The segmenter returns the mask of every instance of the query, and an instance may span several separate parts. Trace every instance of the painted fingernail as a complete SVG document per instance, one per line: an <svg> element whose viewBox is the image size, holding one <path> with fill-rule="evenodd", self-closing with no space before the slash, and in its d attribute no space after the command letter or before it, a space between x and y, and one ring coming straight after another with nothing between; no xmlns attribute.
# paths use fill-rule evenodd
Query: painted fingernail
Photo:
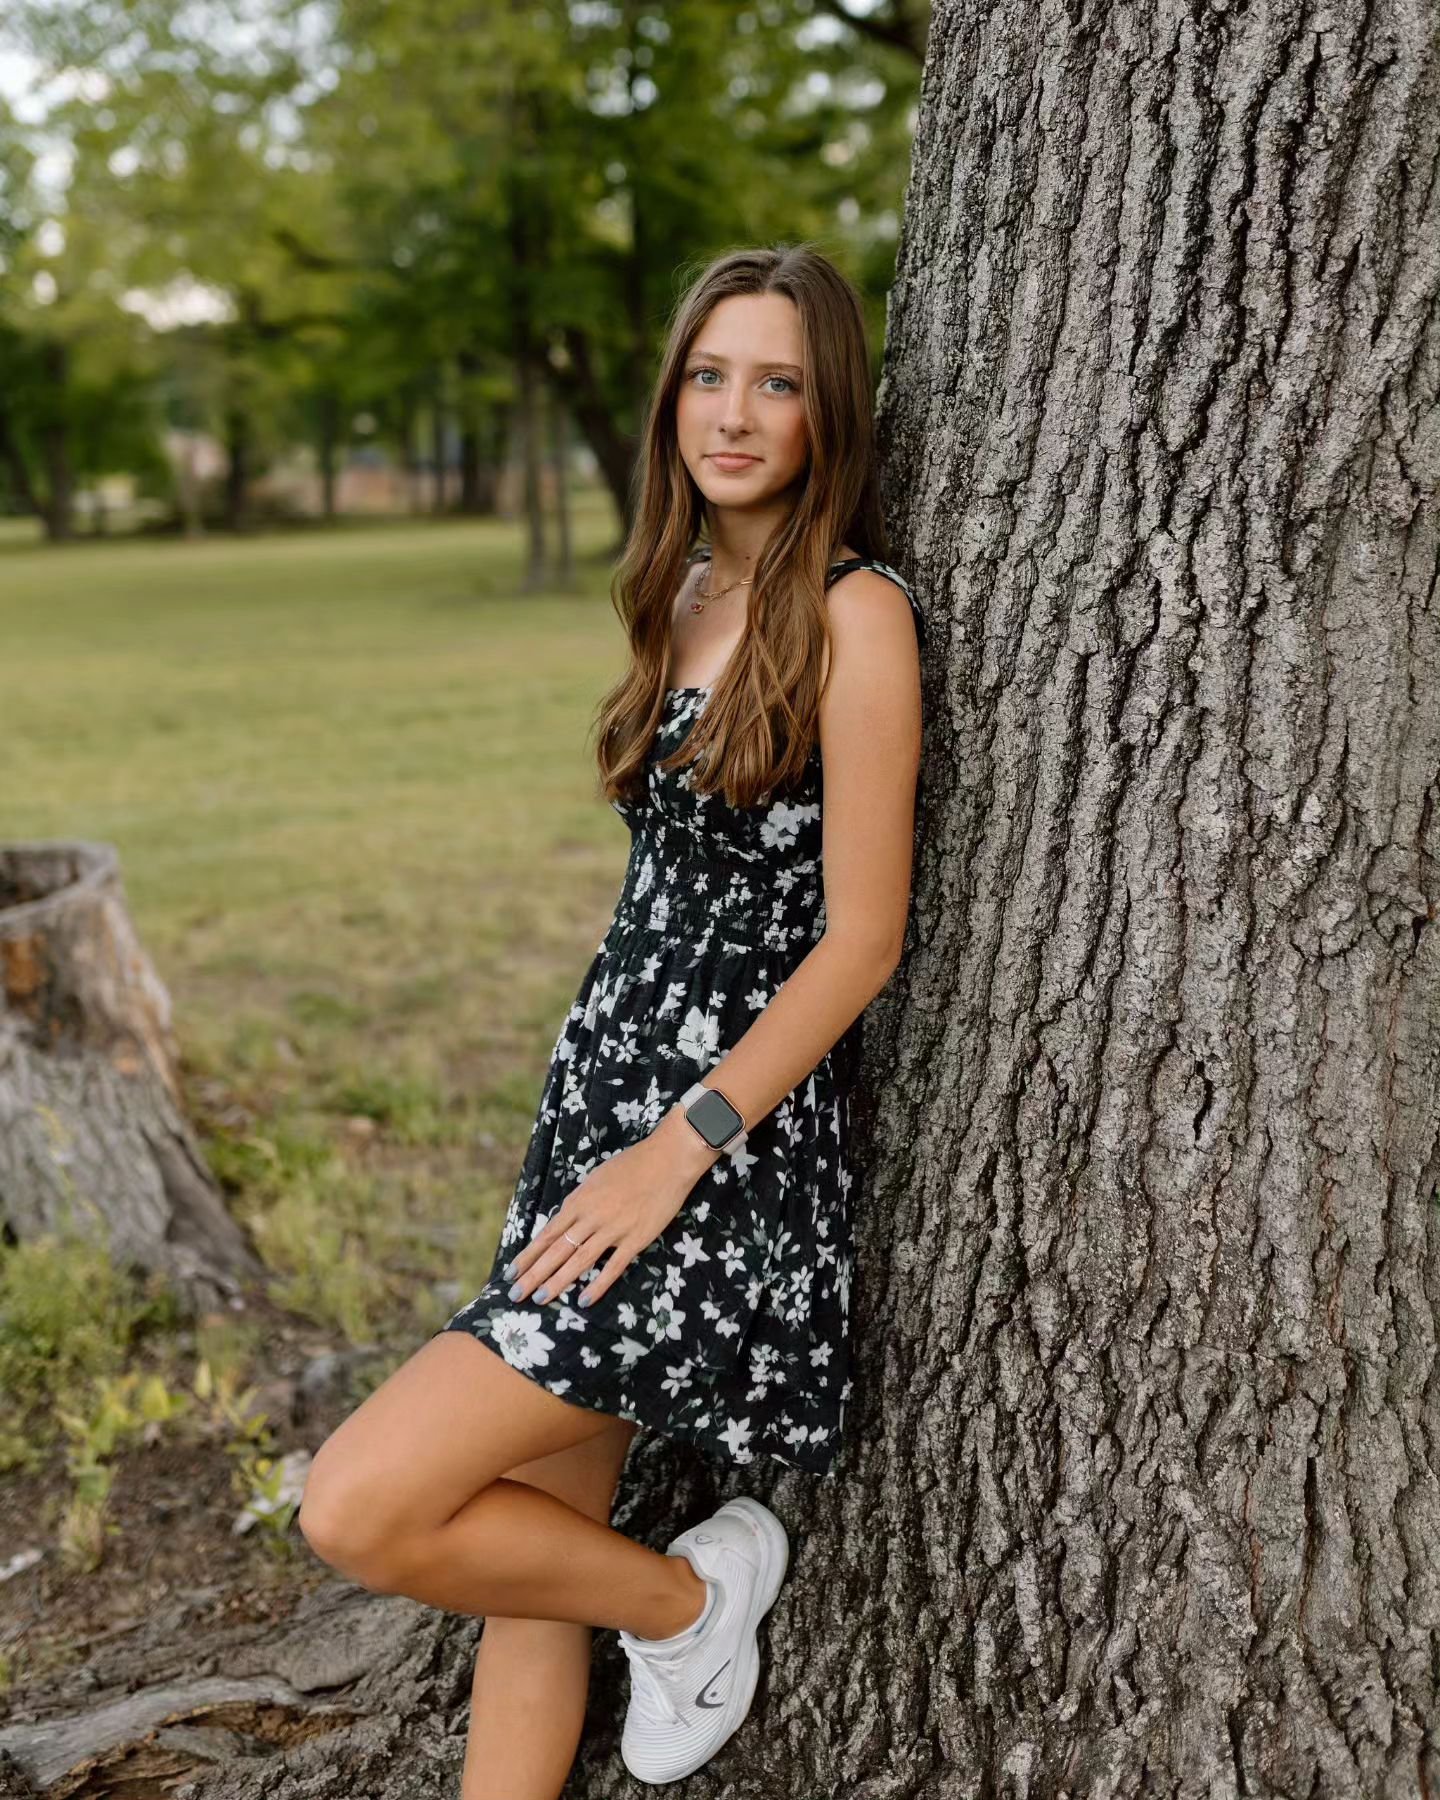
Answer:
<svg viewBox="0 0 1440 1800"><path fill-rule="evenodd" d="M536 1292L534 1297L537 1302L543 1302L548 1296L549 1291L547 1286L541 1286Z"/></svg>
<svg viewBox="0 0 1440 1800"><path fill-rule="evenodd" d="M507 1280L513 1280L516 1272L516 1264L513 1260L502 1269L502 1277Z"/></svg>
<svg viewBox="0 0 1440 1800"><path fill-rule="evenodd" d="M508 1297L512 1302L520 1298L521 1283L516 1281L508 1291Z"/></svg>
<svg viewBox="0 0 1440 1800"><path fill-rule="evenodd" d="M593 1296L589 1293L585 1293L580 1296L578 1300L578 1305L583 1308L590 1306Z"/></svg>

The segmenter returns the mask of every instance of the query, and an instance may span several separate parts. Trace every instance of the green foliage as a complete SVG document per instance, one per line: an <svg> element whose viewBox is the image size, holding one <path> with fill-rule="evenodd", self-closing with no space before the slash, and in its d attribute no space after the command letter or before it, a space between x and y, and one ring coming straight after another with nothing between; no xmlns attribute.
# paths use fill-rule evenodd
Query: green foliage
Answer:
<svg viewBox="0 0 1440 1800"><path fill-rule="evenodd" d="M466 0L338 0L325 11L280 5L249 10L243 31L211 0L180 8L161 0L16 0L7 28L45 67L81 76L39 127L0 126L0 320L15 334L17 369L58 348L65 379L11 384L16 439L40 489L45 459L35 456L43 412L59 413L76 473L152 461L158 421L204 429L243 455L252 473L293 442L342 446L361 414L391 447L412 442L417 413L436 410L496 443L515 392L514 345L532 342L552 380L613 436L635 433L644 385L684 264L733 243L815 239L847 266L869 296L877 349L906 176L919 62L808 0L730 7L699 0L583 8L558 0L478 10ZM70 150L69 185L58 195L38 185L41 138Z"/></svg>
<svg viewBox="0 0 1440 1800"><path fill-rule="evenodd" d="M232 1484L242 1498L245 1508L257 1521L269 1548L282 1555L289 1555L288 1531L298 1510L298 1500L284 1496L285 1471L276 1458L276 1443L266 1415L255 1408L256 1389L242 1389L233 1370L214 1371L204 1358L198 1363L193 1390L207 1411L212 1429L224 1429L231 1433L225 1448L234 1461Z"/></svg>
<svg viewBox="0 0 1440 1800"><path fill-rule="evenodd" d="M342 1075L330 1097L330 1103L343 1114L369 1118L383 1126L394 1141L409 1145L439 1144L448 1141L452 1133L443 1098L431 1081L418 1076L405 1077L365 1068Z"/></svg>
<svg viewBox="0 0 1440 1800"><path fill-rule="evenodd" d="M249 1183L236 1202L274 1276L269 1289L274 1302L341 1331L353 1343L371 1340L388 1291L370 1228L381 1212L371 1180L352 1171L334 1149L322 1149L293 1134L277 1140L256 1132L247 1138Z"/></svg>
<svg viewBox="0 0 1440 1800"><path fill-rule="evenodd" d="M54 1414L75 1404L92 1383L117 1375L143 1332L171 1327L178 1317L173 1296L153 1282L148 1292L113 1264L104 1248L83 1238L41 1238L0 1250L0 1466L27 1466L54 1435Z"/></svg>

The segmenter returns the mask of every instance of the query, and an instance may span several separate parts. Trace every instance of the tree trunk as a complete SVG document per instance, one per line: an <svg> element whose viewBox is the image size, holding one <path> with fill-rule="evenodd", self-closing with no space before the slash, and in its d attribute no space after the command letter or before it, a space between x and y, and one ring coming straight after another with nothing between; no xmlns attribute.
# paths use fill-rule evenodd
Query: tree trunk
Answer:
<svg viewBox="0 0 1440 1800"><path fill-rule="evenodd" d="M317 451L321 488L322 517L328 522L333 522L337 515L337 473L340 426L340 409L337 396L328 390L317 394Z"/></svg>
<svg viewBox="0 0 1440 1800"><path fill-rule="evenodd" d="M169 997L140 945L126 905L115 853L108 845L51 842L0 847L0 1227L18 1239L65 1232L102 1237L117 1262L163 1272L194 1307L212 1307L264 1271L227 1211L186 1121L176 1068Z"/></svg>
<svg viewBox="0 0 1440 1800"><path fill-rule="evenodd" d="M819 1616L791 1678L784 1703L851 1795L1416 1797L1440 1789L1434 1730L1440 1625L1440 1378L1435 1331L1440 1289L1440 607L1436 603L1440 458L1440 114L1435 16L1424 0L1329 8L1121 6L937 6L887 342L879 431L893 541L933 620L916 947L867 1034L875 1172L864 1189L854 1453L836 1501L807 1521L835 1608L866 1622L855 1683L887 1704L848 1712Z"/></svg>
<svg viewBox="0 0 1440 1800"><path fill-rule="evenodd" d="M53 542L66 542L74 535L74 478L68 410L69 352L64 344L51 340L43 348L42 357L47 385L45 416L40 432L41 456L46 475L46 497L42 515L47 536Z"/></svg>
<svg viewBox="0 0 1440 1800"><path fill-rule="evenodd" d="M6 405L4 393L0 390L0 462L7 470L14 499L19 506L44 522L44 505L31 477L29 466L12 418Z"/></svg>
<svg viewBox="0 0 1440 1800"><path fill-rule="evenodd" d="M622 535L629 530L633 515L632 474L639 438L621 427L606 399L588 335L580 328L566 328L563 334L567 362L564 367L550 370L551 378L559 383L580 431L597 460L621 522Z"/></svg>
<svg viewBox="0 0 1440 1800"><path fill-rule="evenodd" d="M237 532L244 530L248 522L248 510L250 431L248 418L244 409L238 406L228 409L226 416L226 441L228 457L224 485L225 507L225 522L228 529Z"/></svg>
<svg viewBox="0 0 1440 1800"><path fill-rule="evenodd" d="M174 435L167 443L177 508L182 524L183 535L190 540L199 539L204 533L202 497L202 484L197 469L198 449L195 432L185 431Z"/></svg>
<svg viewBox="0 0 1440 1800"><path fill-rule="evenodd" d="M418 444L418 418L419 406L415 390L408 385L402 390L397 403L397 426L401 465L403 473L407 510L414 517L424 512L423 478L423 463Z"/></svg>
<svg viewBox="0 0 1440 1800"><path fill-rule="evenodd" d="M568 479L568 421L563 400L552 382L544 384L544 395L549 434L549 455L557 544L554 571L554 581L562 586L570 586L575 579Z"/></svg>
<svg viewBox="0 0 1440 1800"><path fill-rule="evenodd" d="M476 517L484 511L482 480L482 452L480 429L482 409L475 389L481 363L475 352L463 350L457 353L459 441L459 488L458 509L465 516Z"/></svg>
<svg viewBox="0 0 1440 1800"><path fill-rule="evenodd" d="M437 370L433 384L430 407L432 432L433 464L432 511L437 517L447 510L447 467L448 455L447 432L447 414L444 397L443 373Z"/></svg>
<svg viewBox="0 0 1440 1800"><path fill-rule="evenodd" d="M512 407L502 401L486 406L481 416L478 437L480 452L478 475L478 511L485 516L496 516L499 502L499 477L504 464L509 438L509 424Z"/></svg>

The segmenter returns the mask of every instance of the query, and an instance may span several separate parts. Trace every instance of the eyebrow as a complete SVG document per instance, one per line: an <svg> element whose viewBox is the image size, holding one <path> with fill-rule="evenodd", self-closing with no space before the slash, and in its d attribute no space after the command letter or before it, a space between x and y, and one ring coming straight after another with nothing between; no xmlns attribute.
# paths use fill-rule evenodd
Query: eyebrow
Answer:
<svg viewBox="0 0 1440 1800"><path fill-rule="evenodd" d="M728 366L728 359L722 355L704 350L696 349L690 352L686 359L687 363L693 360L704 360ZM804 373L798 365L782 362L767 362L757 365L766 369L782 370L800 375Z"/></svg>

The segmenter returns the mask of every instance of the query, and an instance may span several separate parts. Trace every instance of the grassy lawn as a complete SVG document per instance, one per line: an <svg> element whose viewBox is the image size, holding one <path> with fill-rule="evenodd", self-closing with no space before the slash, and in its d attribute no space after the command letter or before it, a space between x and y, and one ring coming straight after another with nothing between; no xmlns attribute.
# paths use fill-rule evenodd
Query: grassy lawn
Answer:
<svg viewBox="0 0 1440 1800"><path fill-rule="evenodd" d="M451 1310L432 1284L476 1285L488 1267L559 1022L609 917L628 846L622 822L597 794L587 736L598 695L622 664L622 642L607 596L613 515L598 495L577 506L578 585L575 592L520 595L521 528L508 522L396 523L201 543L122 541L49 550L14 532L0 542L0 703L6 758L0 820L4 840L85 837L116 845L136 927L172 997L185 1079L207 1152L278 1277L271 1297L334 1331L411 1347Z"/></svg>

